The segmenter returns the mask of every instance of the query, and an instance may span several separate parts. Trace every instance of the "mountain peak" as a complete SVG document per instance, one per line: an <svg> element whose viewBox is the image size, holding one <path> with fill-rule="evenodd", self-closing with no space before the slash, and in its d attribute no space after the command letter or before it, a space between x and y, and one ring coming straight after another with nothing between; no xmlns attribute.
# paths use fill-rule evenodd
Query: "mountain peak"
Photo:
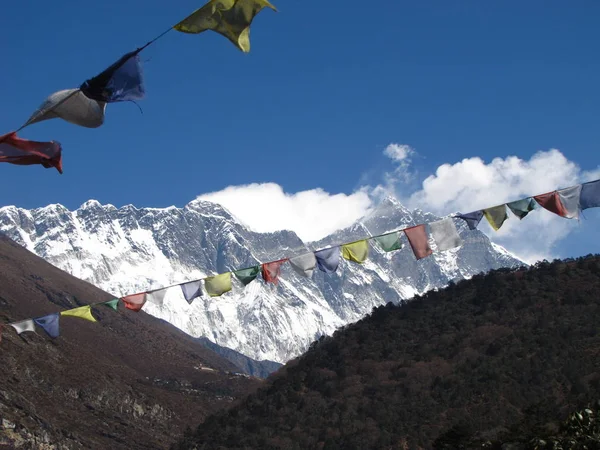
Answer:
<svg viewBox="0 0 600 450"><path fill-rule="evenodd" d="M389 205L399 207L403 207L403 204L396 197L392 195L387 195L380 203L381 205L385 205L385 206Z"/></svg>
<svg viewBox="0 0 600 450"><path fill-rule="evenodd" d="M218 213L225 213L230 216L232 215L225 207L218 203L200 199L196 198L185 205L186 208L197 210L208 211Z"/></svg>
<svg viewBox="0 0 600 450"><path fill-rule="evenodd" d="M60 204L49 204L49 205L36 209L42 213L42 214L52 216L60 216L64 214L66 214L70 212L64 205Z"/></svg>
<svg viewBox="0 0 600 450"><path fill-rule="evenodd" d="M6 205L8 206L4 206L0 207L0 214L5 213L13 213L18 211L20 209L14 205Z"/></svg>
<svg viewBox="0 0 600 450"><path fill-rule="evenodd" d="M0 210L0 229L9 237L58 267L117 296L121 296L256 265L305 252L308 246L292 231L253 232L219 204L195 199L182 208L137 208L130 204L117 210L104 207L93 199L83 204L81 213L69 213L61 204L31 211L21 210L16 214L8 209ZM337 328L360 319L376 306L409 298L416 294L447 285L452 280L469 277L495 268L522 265L520 261L494 247L482 232L463 229L461 233L465 243L462 248L417 261L405 239L403 250L384 254L374 245L367 264L357 265L340 258L339 269L331 275L316 271L312 278L302 278L287 264L283 266L280 283L276 286L258 280L244 288L238 287L217 300L207 298L197 299L190 305L182 298L181 289L170 289L162 306L148 305L147 312L170 322L195 337L205 336L221 346L230 348L254 359L284 362L300 354L319 336L332 334ZM350 226L310 245L314 249L365 238L422 223L424 219L405 208L397 199L390 197L383 200L369 215Z"/></svg>
<svg viewBox="0 0 600 450"><path fill-rule="evenodd" d="M83 203L79 208L81 210L102 208L102 206L100 202L94 199L90 199Z"/></svg>

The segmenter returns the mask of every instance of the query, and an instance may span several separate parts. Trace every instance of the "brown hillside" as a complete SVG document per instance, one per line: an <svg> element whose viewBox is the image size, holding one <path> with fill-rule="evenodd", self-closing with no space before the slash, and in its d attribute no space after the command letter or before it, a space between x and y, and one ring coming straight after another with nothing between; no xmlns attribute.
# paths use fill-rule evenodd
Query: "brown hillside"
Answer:
<svg viewBox="0 0 600 450"><path fill-rule="evenodd" d="M120 305L118 313L103 305L93 309L98 324L71 317L60 318L61 337L51 341L40 328L37 333L24 333L19 337L10 326L4 326L0 351L0 447L12 448L21 444L25 448L74 448L121 449L165 448L180 436L187 426L222 408L260 384L258 380L228 373L239 371L233 365L167 323L146 314L128 311ZM5 238L0 237L0 321L4 323L35 317L82 305L112 299L110 295L58 269Z"/></svg>
<svg viewBox="0 0 600 450"><path fill-rule="evenodd" d="M267 385L248 397L239 405L210 417L193 433L186 436L175 448L230 449L461 449L463 442L502 440L506 436L529 436L541 430L551 431L571 412L600 397L600 257L588 257L572 262L541 263L534 268L517 272L495 271L406 302L399 306L388 305L374 309L370 316L314 344L306 354L286 366L270 378Z"/></svg>

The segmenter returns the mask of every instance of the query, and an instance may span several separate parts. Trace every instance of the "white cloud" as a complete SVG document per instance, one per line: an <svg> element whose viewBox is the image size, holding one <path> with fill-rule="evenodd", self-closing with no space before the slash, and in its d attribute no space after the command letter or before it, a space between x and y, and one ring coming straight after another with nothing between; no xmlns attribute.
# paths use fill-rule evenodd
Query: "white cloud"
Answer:
<svg viewBox="0 0 600 450"><path fill-rule="evenodd" d="M404 144L390 143L384 151L384 154L395 162L410 161L410 157L414 154L414 150L409 146Z"/></svg>
<svg viewBox="0 0 600 450"><path fill-rule="evenodd" d="M394 162L394 170L382 173L382 183L375 187L362 187L351 194L331 194L319 188L288 194L275 182L228 187L220 191L201 195L199 199L221 204L251 229L260 232L270 232L285 229L295 231L304 242L317 240L350 225L369 212L378 200L393 193L409 208L417 208L443 216L457 211L468 212L573 185L582 182L600 178L600 167L589 171L584 171L557 149L537 152L528 160L513 156L492 159L489 163L477 157L468 158L456 163L440 165L414 192L405 194L412 175L408 171L411 159L416 153L410 146L392 143L383 152ZM510 218L497 233L483 219L479 228L492 240L528 262L559 257L556 245L579 226L577 221L564 219L540 208L521 221L509 213Z"/></svg>
<svg viewBox="0 0 600 450"><path fill-rule="evenodd" d="M418 153L410 146L405 144L391 143L384 149L383 154L393 161L394 166L393 170L384 172L381 176L381 182L374 188L368 188L375 199L379 199L389 195L393 195L396 187L399 183L408 183L414 178L415 174L410 170L413 157Z"/></svg>
<svg viewBox="0 0 600 450"><path fill-rule="evenodd" d="M477 157L465 159L455 164L444 164L422 182L422 188L411 195L408 202L409 206L443 215L458 211L468 212L573 185L583 181L593 179L600 171L584 172L577 164L567 159L557 148L546 151L540 151L527 160L514 156L493 159L489 164ZM497 233L483 219L480 228L492 239L528 262L557 257L555 245L577 227L577 222L559 217L541 208L520 221L509 213L510 218Z"/></svg>
<svg viewBox="0 0 600 450"><path fill-rule="evenodd" d="M600 179L600 166L594 170L589 171L585 171L582 175L582 182L592 181L595 180Z"/></svg>
<svg viewBox="0 0 600 450"><path fill-rule="evenodd" d="M251 185L230 186L220 191L201 195L198 199L221 204L249 228L258 232L271 232L279 230L292 230L305 242L320 239L339 229L349 226L368 212L372 206L372 202L366 190L359 190L349 195L341 193L331 194L319 188L293 193L287 193L277 184L273 183L249 184Z"/></svg>
<svg viewBox="0 0 600 450"><path fill-rule="evenodd" d="M488 164L478 157L465 159L455 164L444 164L437 169L435 174L428 177L423 181L422 189L411 196L411 204L425 204L435 212L463 210L474 210L499 204L526 196L544 193L560 187L567 187L578 183L583 174L579 166L565 157L559 150L539 151L528 161L515 156L494 159Z"/></svg>

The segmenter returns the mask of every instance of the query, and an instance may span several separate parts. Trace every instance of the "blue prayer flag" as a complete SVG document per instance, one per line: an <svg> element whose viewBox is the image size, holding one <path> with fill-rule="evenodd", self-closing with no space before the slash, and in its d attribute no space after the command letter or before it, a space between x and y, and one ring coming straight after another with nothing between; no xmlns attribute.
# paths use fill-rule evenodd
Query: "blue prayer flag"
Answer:
<svg viewBox="0 0 600 450"><path fill-rule="evenodd" d="M470 230L475 230L483 217L484 214L482 210L478 210L480 211L476 211L465 214L460 214L455 217L465 220Z"/></svg>
<svg viewBox="0 0 600 450"><path fill-rule="evenodd" d="M59 336L59 321L60 313L55 313L40 318L34 319L35 324L43 328L46 333L52 338L55 338Z"/></svg>
<svg viewBox="0 0 600 450"><path fill-rule="evenodd" d="M600 207L600 180L590 182L586 183L585 182L582 186L580 197L580 206L581 210L583 210L595 207Z"/></svg>
<svg viewBox="0 0 600 450"><path fill-rule="evenodd" d="M97 76L88 80L82 84L80 88L85 96L91 99L108 103L114 102L138 100L142 99L145 94L145 89L143 83L143 73L139 53L142 49L138 49L125 55L112 65Z"/></svg>
<svg viewBox="0 0 600 450"><path fill-rule="evenodd" d="M187 302L191 304L195 298L202 296L202 289L201 280L197 280L193 281L183 284L181 284L181 288L184 296Z"/></svg>
<svg viewBox="0 0 600 450"><path fill-rule="evenodd" d="M320 270L326 273L332 273L336 271L339 264L340 252L339 247L335 247L324 249L314 252L319 270Z"/></svg>

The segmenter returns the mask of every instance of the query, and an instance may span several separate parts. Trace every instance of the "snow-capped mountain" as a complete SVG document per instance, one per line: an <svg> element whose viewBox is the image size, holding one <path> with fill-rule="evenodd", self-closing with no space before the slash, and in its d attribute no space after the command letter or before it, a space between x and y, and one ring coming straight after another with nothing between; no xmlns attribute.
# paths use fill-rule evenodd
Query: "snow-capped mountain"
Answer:
<svg viewBox="0 0 600 450"><path fill-rule="evenodd" d="M137 208L130 205L119 208L90 200L73 212L57 204L27 211L13 206L0 208L0 231L12 239L56 266L117 296L140 292L299 254L315 249L438 219L435 215L416 210L411 212L389 197L370 214L347 229L341 230L316 243L304 243L291 230L268 233L253 232L236 220L227 210L216 204L195 200L181 208ZM178 287L169 290L162 308L152 303L145 306L146 311L170 322L193 336L204 336L218 344L238 351L254 359L284 362L302 353L313 340L365 315L375 306L391 301L396 302L431 289L443 287L451 280L466 278L480 272L502 267L512 267L524 263L500 247L495 245L480 231L469 231L461 222L459 230L465 242L460 248L416 261L409 246L388 254L372 244L368 261L361 265L342 260L336 274L326 274L316 271L312 279L301 278L289 265L284 265L279 285L267 285L260 278L245 287L235 285L233 291L217 298L203 297L188 305Z"/></svg>

